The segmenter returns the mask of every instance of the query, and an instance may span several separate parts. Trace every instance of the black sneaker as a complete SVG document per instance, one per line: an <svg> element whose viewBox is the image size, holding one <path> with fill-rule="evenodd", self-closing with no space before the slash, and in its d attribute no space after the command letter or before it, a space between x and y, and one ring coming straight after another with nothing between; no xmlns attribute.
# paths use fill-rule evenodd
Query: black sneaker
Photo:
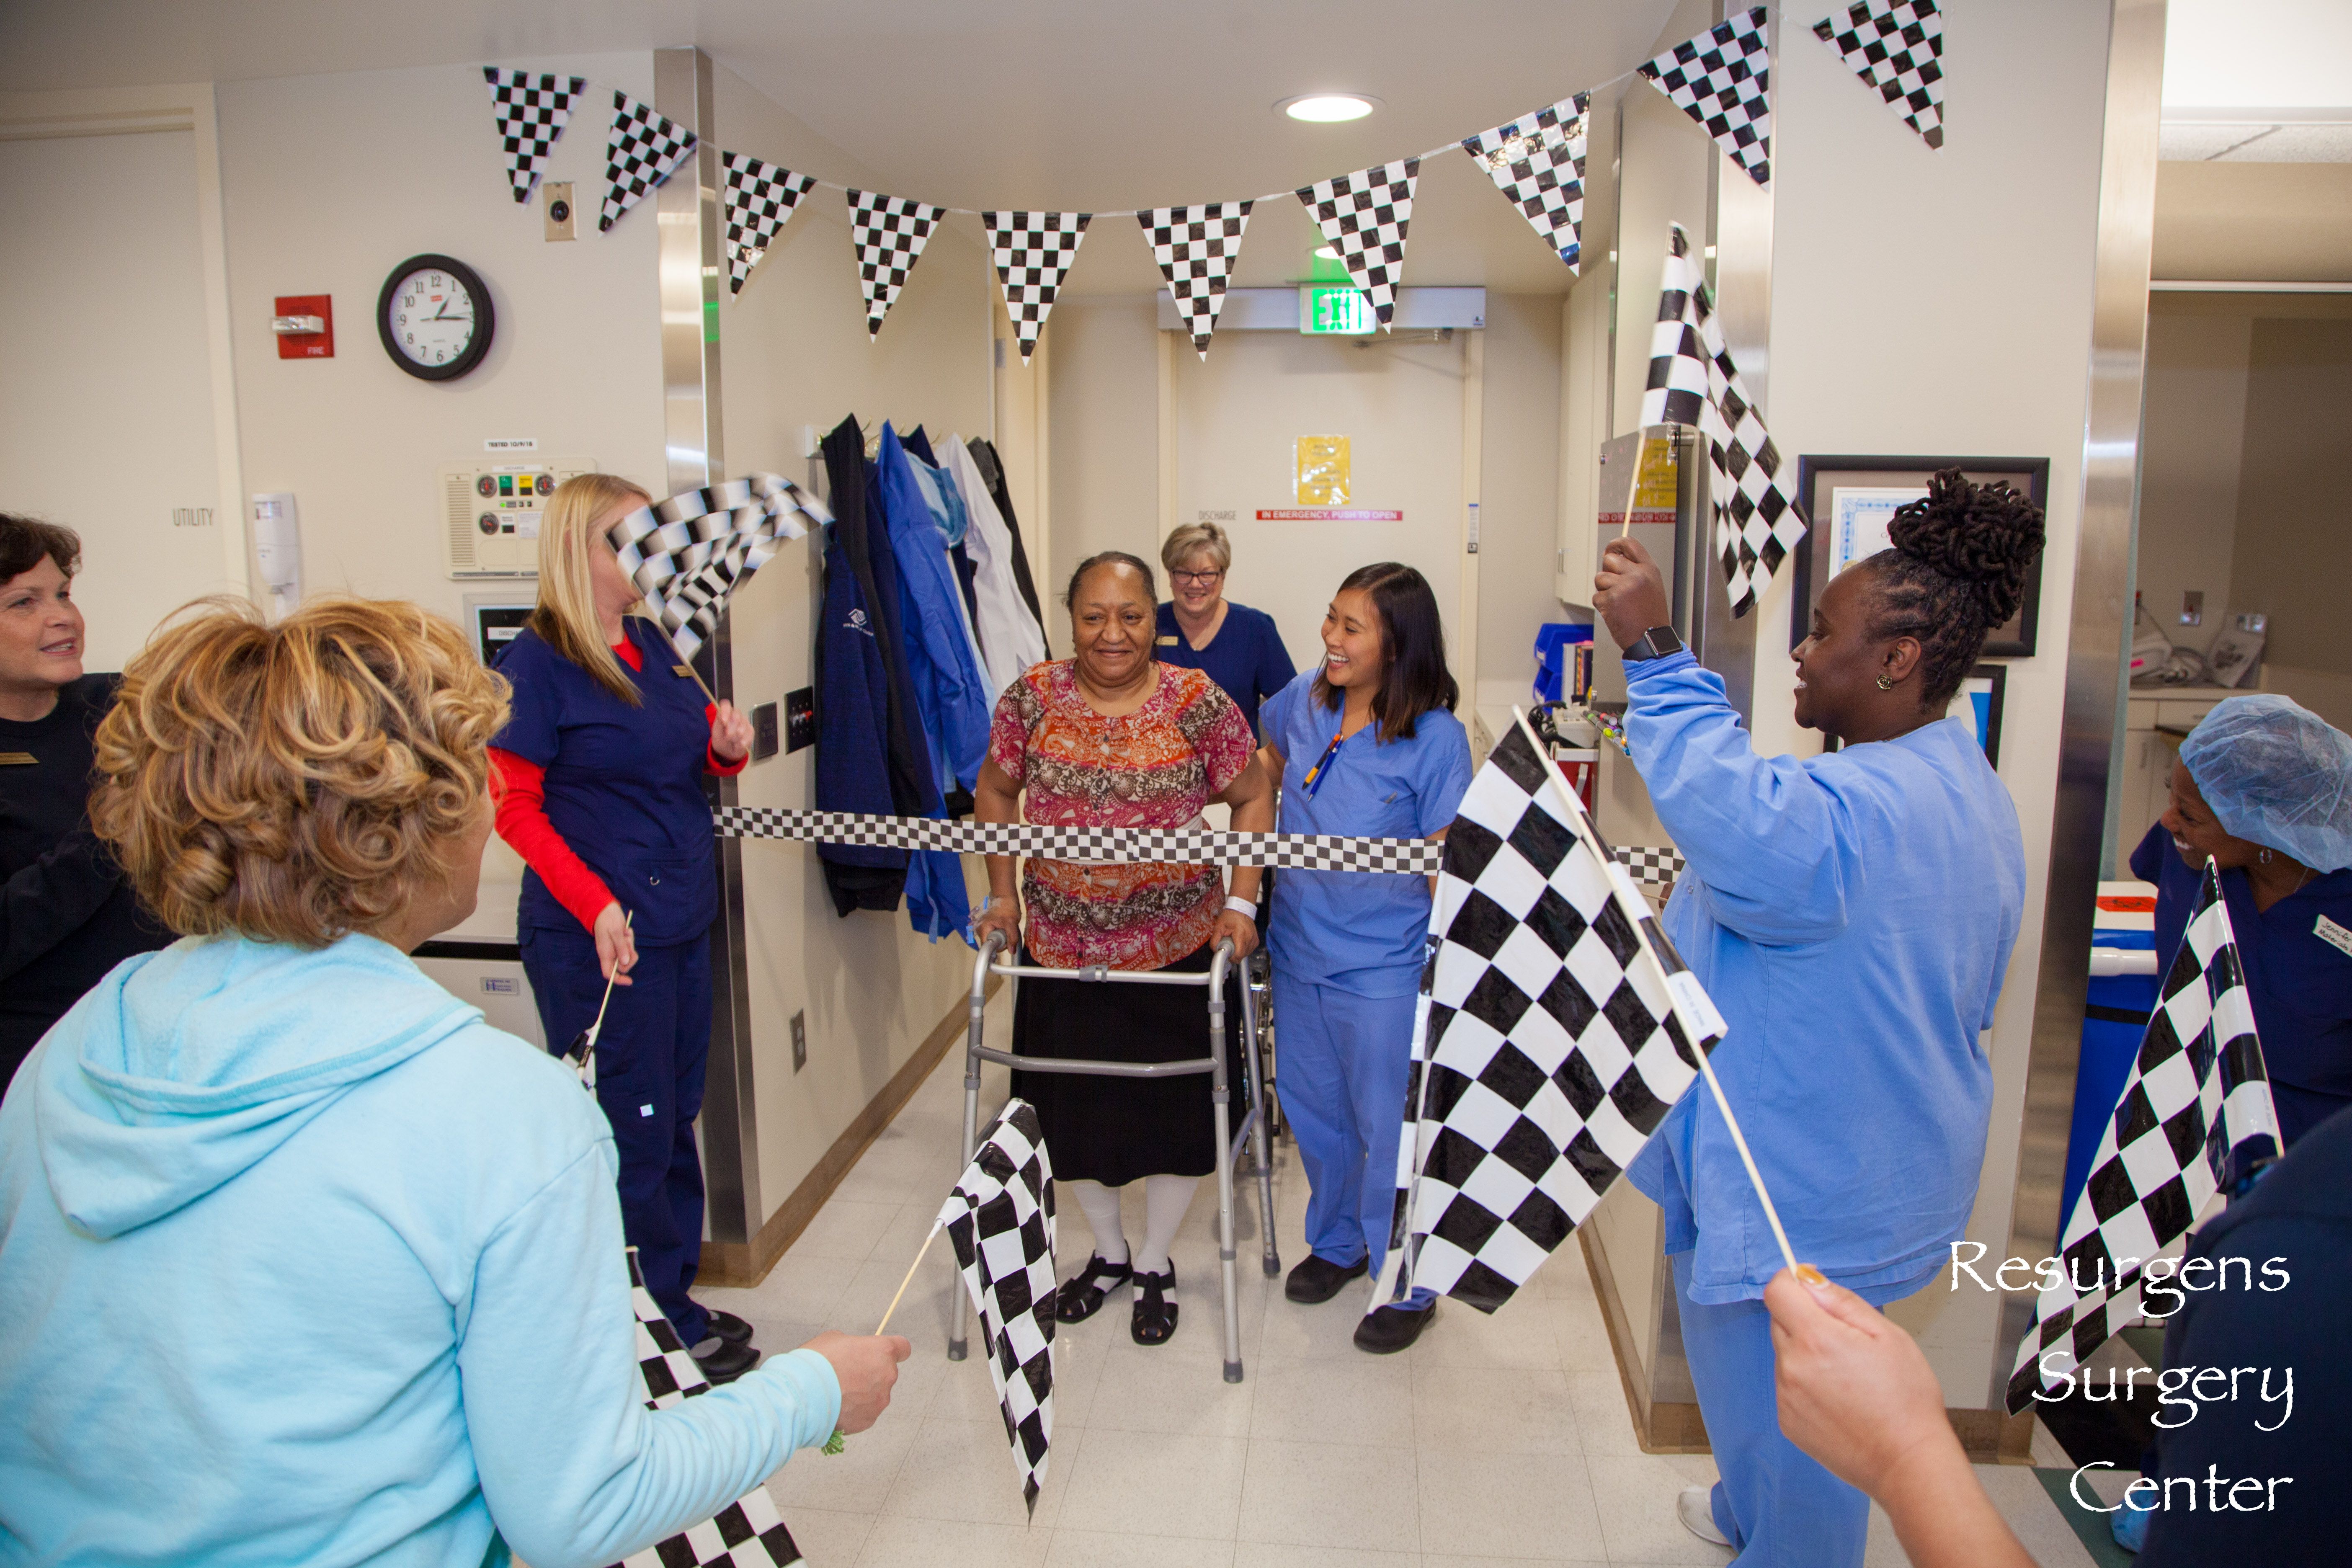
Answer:
<svg viewBox="0 0 2352 1568"><path fill-rule="evenodd" d="M689 1352L705 1377L715 1387L731 1382L756 1367L762 1359L762 1352L745 1345L734 1344L715 1337L702 1342Z"/></svg>
<svg viewBox="0 0 2352 1568"><path fill-rule="evenodd" d="M733 1314L719 1310L706 1308L709 1333L730 1344L746 1345L751 1342L754 1331L748 1321Z"/></svg>
<svg viewBox="0 0 2352 1568"><path fill-rule="evenodd" d="M1362 1320L1354 1331L1353 1342L1357 1348L1374 1354L1392 1354L1411 1347L1435 1315L1436 1309L1434 1301L1428 1308L1416 1310L1392 1306L1380 1307Z"/></svg>
<svg viewBox="0 0 2352 1568"><path fill-rule="evenodd" d="M1331 1300L1350 1281L1366 1274L1369 1268L1369 1257L1350 1266L1337 1265L1311 1253L1289 1271L1285 1287L1285 1297L1291 1301L1305 1304L1318 1304Z"/></svg>

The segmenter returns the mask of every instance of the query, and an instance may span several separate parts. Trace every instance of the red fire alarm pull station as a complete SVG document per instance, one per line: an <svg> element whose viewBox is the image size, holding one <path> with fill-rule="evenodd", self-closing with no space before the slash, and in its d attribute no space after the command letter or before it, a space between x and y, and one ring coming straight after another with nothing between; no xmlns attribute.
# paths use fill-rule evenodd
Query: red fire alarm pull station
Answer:
<svg viewBox="0 0 2352 1568"><path fill-rule="evenodd" d="M333 358L334 345L331 295L276 297L272 330L277 336L280 360Z"/></svg>

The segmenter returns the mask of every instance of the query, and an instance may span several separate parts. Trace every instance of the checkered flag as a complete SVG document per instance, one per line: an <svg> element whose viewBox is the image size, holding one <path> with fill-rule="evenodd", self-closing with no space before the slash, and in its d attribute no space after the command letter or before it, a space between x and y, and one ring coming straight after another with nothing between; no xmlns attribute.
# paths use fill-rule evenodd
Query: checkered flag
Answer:
<svg viewBox="0 0 2352 1568"><path fill-rule="evenodd" d="M1697 261L1681 227L1672 228L1647 385L1640 415L1644 426L1673 423L1696 426L1708 449L1715 540L1735 617L1747 615L1806 528L1791 477L1748 395L1719 328Z"/></svg>
<svg viewBox="0 0 2352 1568"><path fill-rule="evenodd" d="M1583 178L1587 153L1589 94L1580 94L1530 115L1464 140L1460 144L1575 275L1580 271L1580 233L1584 197Z"/></svg>
<svg viewBox="0 0 2352 1568"><path fill-rule="evenodd" d="M1886 105L1914 129L1931 148L1940 150L1943 143L1941 69L1942 22L1936 0L1859 0L1846 8L1843 22L1825 16L1812 31L1864 81L1879 91Z"/></svg>
<svg viewBox="0 0 2352 1568"><path fill-rule="evenodd" d="M742 154L720 152L725 223L725 247L730 264L730 294L737 294L772 239L793 215L799 198L816 184L814 179Z"/></svg>
<svg viewBox="0 0 2352 1568"><path fill-rule="evenodd" d="M870 340L877 335L884 319L898 297L909 274L948 209L914 201L851 189L845 193L851 212L852 234L867 313Z"/></svg>
<svg viewBox="0 0 2352 1568"><path fill-rule="evenodd" d="M1769 184L1770 119L1769 93L1769 39L1765 7L1759 5L1725 21L1636 68L1638 72L1699 123L1717 143L1760 186Z"/></svg>
<svg viewBox="0 0 2352 1568"><path fill-rule="evenodd" d="M2087 1180L2069 1213L2059 1249L2066 1273L2036 1301L2006 1393L2011 1415L2032 1408L2037 1392L2056 1386L2116 1331L2141 1316L2143 1267L2178 1243L2217 1194L2234 1156L2273 1157L2281 1146L2277 1120L2248 990L2217 870L2209 864L2181 947L2174 958L2123 1092L2101 1138Z"/></svg>
<svg viewBox="0 0 2352 1568"><path fill-rule="evenodd" d="M612 524L606 537L642 597L644 613L659 623L681 660L688 663L714 631L732 593L786 542L805 536L810 522L831 523L829 510L790 481L773 474L761 473L670 497L662 502L638 509Z"/></svg>
<svg viewBox="0 0 2352 1568"><path fill-rule="evenodd" d="M548 158L566 127L572 106L584 93L586 79L484 67L513 195L518 205L526 201Z"/></svg>
<svg viewBox="0 0 2352 1568"><path fill-rule="evenodd" d="M1045 1475L1053 1419L1053 1352L1057 1285L1051 1164L1034 1107L1016 1098L1009 1100L988 1127L938 1216L954 1248L960 1272L980 1318L1009 1441L1030 1514Z"/></svg>
<svg viewBox="0 0 2352 1568"><path fill-rule="evenodd" d="M613 1568L792 1568L805 1562L763 1487L758 1487L716 1515L629 1557ZM627 1250L639 1365L645 1380L647 1408L663 1411L711 1388L645 1286L635 1247Z"/></svg>
<svg viewBox="0 0 2352 1568"><path fill-rule="evenodd" d="M607 186L599 219L599 232L609 230L615 221L667 179L698 147L695 134L656 112L652 108L615 89L614 119L608 132Z"/></svg>
<svg viewBox="0 0 2352 1568"><path fill-rule="evenodd" d="M1702 1070L1695 1048L1711 1049L1725 1026L1656 926L1643 897L1520 726L1505 734L1475 777L1444 840L1444 862L1433 908L1399 1153L1394 1227L1374 1305L1403 1300L1416 1287L1452 1296L1489 1313L1500 1307L1588 1215Z"/></svg>
<svg viewBox="0 0 2352 1568"><path fill-rule="evenodd" d="M1224 300L1224 295L1254 203L1243 201L1145 211L1137 215L1180 314L1189 325L1193 344L1203 360Z"/></svg>
<svg viewBox="0 0 2352 1568"><path fill-rule="evenodd" d="M998 275L1024 366L1028 363L1042 329L1084 237L1091 215L1083 213L1008 212L985 211L982 215L988 234L992 261Z"/></svg>
<svg viewBox="0 0 2352 1568"><path fill-rule="evenodd" d="M1409 158L1317 183L1295 192L1336 251L1354 286L1366 296L1383 331L1391 325L1418 173L1419 158Z"/></svg>

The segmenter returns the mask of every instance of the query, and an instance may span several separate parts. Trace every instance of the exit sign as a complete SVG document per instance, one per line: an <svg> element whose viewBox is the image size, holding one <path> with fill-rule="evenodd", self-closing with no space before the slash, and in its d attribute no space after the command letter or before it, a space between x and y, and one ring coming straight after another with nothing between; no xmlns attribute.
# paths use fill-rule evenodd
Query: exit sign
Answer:
<svg viewBox="0 0 2352 1568"><path fill-rule="evenodd" d="M1365 296L1350 285L1306 284L1299 287L1299 330L1302 334L1368 335L1377 331L1377 320Z"/></svg>

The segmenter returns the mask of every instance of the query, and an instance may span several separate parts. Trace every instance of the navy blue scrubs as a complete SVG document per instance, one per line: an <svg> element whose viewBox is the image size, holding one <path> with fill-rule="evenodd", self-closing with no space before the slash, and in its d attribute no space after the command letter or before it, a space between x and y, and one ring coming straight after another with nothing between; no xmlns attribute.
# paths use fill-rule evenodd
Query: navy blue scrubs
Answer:
<svg viewBox="0 0 2352 1568"><path fill-rule="evenodd" d="M1225 618L1207 646L1195 650L1181 634L1172 603L1161 603L1157 609L1155 658L1164 664L1202 669L1230 697L1251 725L1254 735L1263 738L1259 714L1261 704L1290 684L1297 672L1272 617L1266 613L1227 601Z"/></svg>
<svg viewBox="0 0 2352 1568"><path fill-rule="evenodd" d="M644 662L631 676L642 702L632 708L528 629L512 640L498 667L514 686L511 717L493 744L544 769L544 807L551 825L633 917L638 959L626 986L614 986L599 1040L596 1092L616 1140L623 1221L652 1295L689 1347L708 1335L708 1314L687 1294L698 1270L705 1195L693 1125L701 1103L709 1036L711 985L708 932L718 908L711 818L702 783L709 732L703 695L656 630L634 616L625 625ZM592 933L527 869L518 909L519 946L551 1049L560 1049L593 1022L605 989Z"/></svg>

